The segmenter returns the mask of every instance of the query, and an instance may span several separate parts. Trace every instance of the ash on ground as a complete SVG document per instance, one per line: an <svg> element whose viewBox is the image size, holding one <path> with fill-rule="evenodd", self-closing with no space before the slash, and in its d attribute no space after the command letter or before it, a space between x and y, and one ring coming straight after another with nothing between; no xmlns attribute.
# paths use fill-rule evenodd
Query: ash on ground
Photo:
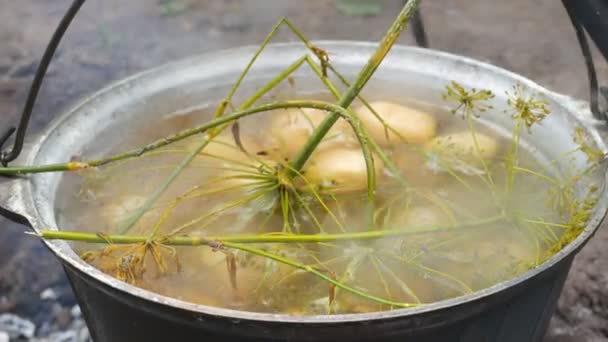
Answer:
<svg viewBox="0 0 608 342"><path fill-rule="evenodd" d="M81 314L80 308L76 305L70 308L64 307L54 299L47 298L42 300L52 302L50 312L43 313L47 316L42 316L38 325L28 319L10 313L0 314L0 342L91 342L88 330Z"/></svg>

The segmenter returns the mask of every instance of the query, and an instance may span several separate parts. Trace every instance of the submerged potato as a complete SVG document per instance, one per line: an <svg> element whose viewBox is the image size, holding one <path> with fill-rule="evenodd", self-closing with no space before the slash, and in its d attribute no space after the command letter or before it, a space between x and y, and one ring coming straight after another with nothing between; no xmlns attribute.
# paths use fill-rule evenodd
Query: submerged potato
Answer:
<svg viewBox="0 0 608 342"><path fill-rule="evenodd" d="M391 129L387 131L381 121L365 106L360 106L356 111L368 132L377 143L384 146L405 143L422 144L435 137L437 128L437 120L431 115L418 110L393 103L384 101L371 102L370 105Z"/></svg>
<svg viewBox="0 0 608 342"><path fill-rule="evenodd" d="M304 176L309 183L316 186L320 186L325 190L329 190L336 193L353 191L364 189L367 185L367 171L365 159L361 150L352 148L342 147L338 147L320 151L315 153L304 171ZM384 166L383 162L374 156L374 163L376 178L381 179Z"/></svg>
<svg viewBox="0 0 608 342"><path fill-rule="evenodd" d="M216 186L228 188L251 185L260 180L252 178L260 174L260 170L265 167L267 172L274 164L271 160L263 159L263 156L258 155L263 149L257 141L247 135L242 135L240 139L246 153L239 148L236 143L233 136L229 135L219 135L212 140L201 152L201 158L207 158L215 164L219 171L216 177L217 181Z"/></svg>
<svg viewBox="0 0 608 342"><path fill-rule="evenodd" d="M405 227L422 228L439 227L447 225L450 222L446 214L436 207L419 206L409 208L404 217L399 220Z"/></svg>
<svg viewBox="0 0 608 342"><path fill-rule="evenodd" d="M227 252L206 247L188 251L184 255L189 267L183 270L185 277L213 279L213 281L200 285L210 288L213 293L223 299L224 302L233 300L235 296L241 301L255 295L255 291L260 289L261 285L273 286L280 282L282 287L294 286L293 282L310 280L310 275L305 272L299 272L291 266L250 254L239 252ZM286 253L270 249L269 253L277 253L285 257L296 258L296 255L282 255ZM228 265L232 262L235 267L235 272L231 275Z"/></svg>
<svg viewBox="0 0 608 342"><path fill-rule="evenodd" d="M212 293L220 302L231 302L236 298L243 298L250 294L259 284L263 276L263 264L265 260L258 257L248 257L247 255L235 254L229 254L220 250L215 250L212 248L204 247L182 253L183 262L190 266L184 269L183 272L185 277L214 279L212 282L201 284L201 287L207 288L207 291ZM228 268L229 261L228 260L229 256L235 258L234 261L236 267L235 278L232 280Z"/></svg>
<svg viewBox="0 0 608 342"><path fill-rule="evenodd" d="M230 164L235 165L246 162L252 158L243 152L237 145L233 136L227 134L223 134L216 137L200 152L201 156L205 156L224 164ZM242 146L249 154L254 155L261 149L260 145L253 139L246 135L240 137ZM193 148L199 142L192 142L188 147Z"/></svg>
<svg viewBox="0 0 608 342"><path fill-rule="evenodd" d="M416 186L421 186L419 187L436 185L446 179L444 174L433 172L428 166L425 157L424 150L410 149L411 145L408 146L396 147L390 157L395 164L406 181Z"/></svg>
<svg viewBox="0 0 608 342"><path fill-rule="evenodd" d="M447 214L440 209L434 206L416 205L404 211L393 210L386 222L386 229L404 229L408 231L431 231L436 229L445 228L450 225L450 220Z"/></svg>
<svg viewBox="0 0 608 342"><path fill-rule="evenodd" d="M292 159L304 145L314 131L327 116L326 112L318 109L304 108L303 109L294 108L292 109L274 110L270 133L273 152L279 155L278 159ZM347 144L354 142L354 137L349 126L343 119L339 119L333 126L319 146L319 148L324 148L342 143Z"/></svg>
<svg viewBox="0 0 608 342"><path fill-rule="evenodd" d="M496 139L481 133L476 133L475 137L467 130L462 132L452 133L437 137L427 144L427 148L438 153L447 155L469 163L475 163L480 161L480 159L486 160L494 158L497 154L499 149L499 145ZM478 151L475 145L475 140L477 144Z"/></svg>
<svg viewBox="0 0 608 342"><path fill-rule="evenodd" d="M117 201L109 205L105 208L104 213L106 216L115 220L121 220L127 217L127 215L131 213L139 208L145 203L146 199L144 196L132 195L128 195Z"/></svg>
<svg viewBox="0 0 608 342"><path fill-rule="evenodd" d="M473 240L471 243L465 242L463 248L444 252L440 255L444 261L446 269L450 269L455 274L457 274L459 279L476 288L482 288L510 279L517 274L521 272L526 271L536 258L536 249L533 243L523 240L514 240L503 233L499 232L493 234L492 238L480 239Z"/></svg>
<svg viewBox="0 0 608 342"><path fill-rule="evenodd" d="M135 195L128 195L113 201L113 202L104 206L101 212L104 221L113 229L126 220L140 208L144 205L147 197ZM149 218L153 216L151 212L147 212L138 224L144 227L150 221Z"/></svg>

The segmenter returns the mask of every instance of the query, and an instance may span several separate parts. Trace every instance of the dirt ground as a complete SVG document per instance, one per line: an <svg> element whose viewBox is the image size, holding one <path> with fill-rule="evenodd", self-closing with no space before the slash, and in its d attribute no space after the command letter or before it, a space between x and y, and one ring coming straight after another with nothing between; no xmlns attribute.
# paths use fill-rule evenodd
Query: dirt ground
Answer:
<svg viewBox="0 0 608 342"><path fill-rule="evenodd" d="M298 1L294 0L129 0L89 0L62 44L39 98L30 133L38 131L66 106L113 80L168 61L221 48L259 43L278 18L286 15L313 39L378 40L398 10L402 0L381 0L382 12L372 17L351 17L336 10L333 0ZM426 0L422 6L432 47L490 62L528 77L554 90L585 99L588 92L584 67L573 31L560 2L555 0ZM24 228L0 219L0 312L14 312L41 325L52 315L54 320L75 303L60 266L38 241L23 235ZM56 23L70 1L66 0L21 0L0 2L0 130L16 122L39 57ZM602 228L576 259L545 341L608 341L608 229ZM52 288L57 297L52 302L38 300L42 291ZM608 84L608 66L597 56L601 79ZM283 31L278 40L295 40ZM405 35L402 44L412 44L411 36Z"/></svg>

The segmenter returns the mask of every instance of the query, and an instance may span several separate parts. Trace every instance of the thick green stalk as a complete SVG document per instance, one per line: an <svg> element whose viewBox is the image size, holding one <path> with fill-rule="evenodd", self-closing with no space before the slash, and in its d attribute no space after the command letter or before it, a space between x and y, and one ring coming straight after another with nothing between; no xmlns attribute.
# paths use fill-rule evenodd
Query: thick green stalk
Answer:
<svg viewBox="0 0 608 342"><path fill-rule="evenodd" d="M380 43L376 51L370 58L359 74L356 80L349 88L343 96L338 105L343 108L348 108L372 76L386 56L415 12L420 0L410 0L403 8L396 20L391 26ZM293 160L292 165L295 170L301 170L308 159L339 117L338 113L332 113L317 127L305 145Z"/></svg>
<svg viewBox="0 0 608 342"><path fill-rule="evenodd" d="M216 246L228 243L304 243L322 243L342 241L348 241L371 240L396 236L410 236L431 233L436 233L442 231L448 232L460 229L477 228L499 222L505 219L504 214L465 223L443 227L439 226L431 226L411 227L400 229L376 230L352 233L326 234L271 234L197 237L183 236L177 236L159 239L164 245L181 246ZM106 235L100 234L66 231L44 230L36 235L48 240L58 240L77 241L89 243L111 244L129 244L144 243L149 241L149 236Z"/></svg>
<svg viewBox="0 0 608 342"><path fill-rule="evenodd" d="M369 144L377 155L394 175L402 186L407 187L407 181L401 176L399 171L395 164L391 161L377 143L372 139L368 139ZM305 56L305 61L316 74L318 78L322 81L328 90L330 91L337 101L341 101L342 95L319 66L317 66L310 56ZM286 18L282 18L277 25L284 24L300 39L313 54L317 54L319 50L297 27ZM367 100L358 93L357 97L362 103L388 130L392 131L395 135L400 136L399 132L386 124L384 120L371 106ZM347 87L351 86L350 82L332 65L331 61L326 60L326 67Z"/></svg>
<svg viewBox="0 0 608 342"><path fill-rule="evenodd" d="M16 167L0 168L0 175L18 175L34 173L71 171L82 170L88 168L102 166L114 162L140 156L147 152L166 146L170 144L187 138L197 134L204 133L211 129L253 114L283 108L312 108L326 111L339 112L344 113L342 108L331 103L319 101L291 101L271 103L258 106L243 110L236 111L230 114L224 115L193 128L185 130L171 136L163 138L137 149L132 150L102 159L93 160L85 162L72 162L39 166L20 166Z"/></svg>
<svg viewBox="0 0 608 342"><path fill-rule="evenodd" d="M205 132L211 128L219 126L220 125L210 122L207 124L183 131L172 136L160 139L154 142L137 149L132 150L102 159L88 161L86 162L73 162L53 164L38 166L18 166L14 167L0 168L0 175L18 175L38 173L54 172L77 171L92 167L99 167L113 162L141 156L146 153L184 139L199 133ZM254 103L284 80L296 70L305 62L306 55L296 61L274 79L258 90L239 107L239 111L232 113L239 117L239 113L251 107ZM264 112L261 110L254 113Z"/></svg>
<svg viewBox="0 0 608 342"><path fill-rule="evenodd" d="M82 170L86 168L91 167L92 164L90 162L86 163L74 162L69 162L67 163L62 163L52 164L37 166L20 166L4 167L0 167L0 175L19 175L41 173L54 172L77 171Z"/></svg>
<svg viewBox="0 0 608 342"><path fill-rule="evenodd" d="M401 176L398 168L377 143L369 135L366 130L364 125L361 125L361 130L371 148L386 166L403 187L407 187L407 181ZM306 61L309 66L313 70L336 99L336 100L341 101L342 95L329 78L323 76L322 71L312 60L309 56ZM382 122L385 122L383 120L375 111L363 97L359 95L357 98ZM346 86L350 86L344 77L328 62L328 67ZM375 187L369 187L370 184L368 180L368 194L375 191ZM348 110L352 117L357 117L353 111ZM374 168L371 172L375 172Z"/></svg>

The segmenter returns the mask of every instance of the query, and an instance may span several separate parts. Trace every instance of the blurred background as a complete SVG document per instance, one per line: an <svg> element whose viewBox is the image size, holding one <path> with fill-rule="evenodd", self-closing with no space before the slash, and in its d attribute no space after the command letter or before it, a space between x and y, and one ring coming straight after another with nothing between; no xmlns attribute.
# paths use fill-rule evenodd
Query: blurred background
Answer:
<svg viewBox="0 0 608 342"><path fill-rule="evenodd" d="M30 133L40 130L55 116L75 101L115 80L166 62L220 49L260 43L279 18L288 17L311 39L339 39L373 41L379 40L402 6L403 0L138 0L88 0L68 32L51 66L34 113ZM589 97L584 64L573 29L559 0L425 0L421 6L431 48L477 58L521 74L553 90L584 99ZM24 228L0 219L0 342L5 342L11 331L19 330L25 338L9 340L63 342L88 341L85 328L61 267L39 241L23 234ZM0 130L16 123L40 57L55 27L71 1L67 0L2 0L0 4ZM545 341L608 341L608 230L603 226L577 258ZM605 86L608 82L608 65L595 53L600 79ZM282 29L277 41L296 41L295 37ZM405 33L400 44L414 45L413 35Z"/></svg>

